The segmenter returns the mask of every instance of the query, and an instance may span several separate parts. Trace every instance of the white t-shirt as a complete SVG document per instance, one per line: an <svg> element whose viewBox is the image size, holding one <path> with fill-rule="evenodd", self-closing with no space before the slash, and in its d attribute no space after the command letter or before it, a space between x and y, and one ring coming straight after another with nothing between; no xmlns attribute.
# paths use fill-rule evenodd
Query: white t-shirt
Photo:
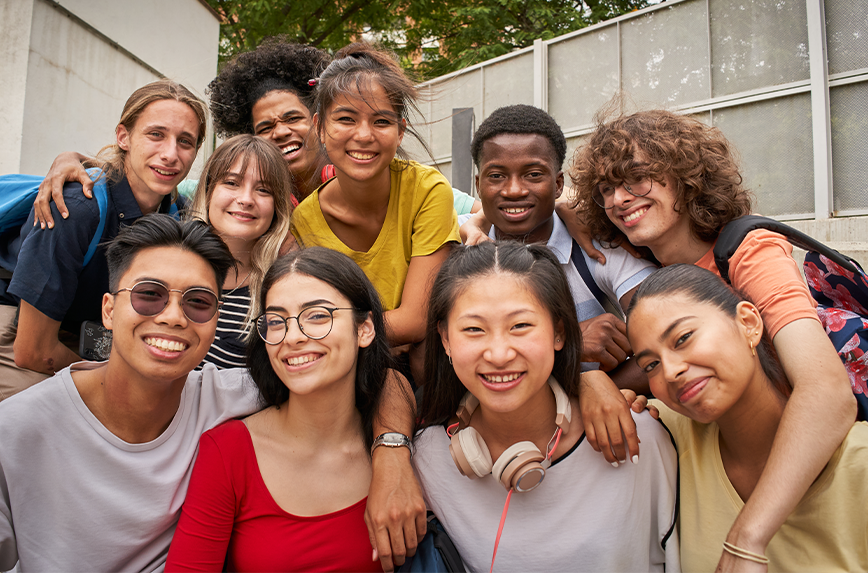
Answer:
<svg viewBox="0 0 868 573"><path fill-rule="evenodd" d="M181 396L179 410L166 430L154 441L141 444L126 443L104 427L82 401L69 370L97 368L102 363L79 363L0 403L0 571L10 570L19 560L19 571L147 571L162 570L187 488L201 434L224 421L257 411L258 392L244 370L217 370L211 365L189 375Z"/></svg>
<svg viewBox="0 0 868 573"><path fill-rule="evenodd" d="M549 467L542 485L529 493L513 493L495 561L497 572L558 571L664 571L680 571L678 536L675 530L677 469L676 453L666 429L646 413L634 416L642 443L639 464L630 463L614 468L582 438L574 449ZM470 572L487 572L490 566L497 532L507 493L500 483L490 476L472 480L460 474L449 452L449 440L443 426L433 426L423 431L415 440L414 468L423 488L426 503L442 523Z"/></svg>

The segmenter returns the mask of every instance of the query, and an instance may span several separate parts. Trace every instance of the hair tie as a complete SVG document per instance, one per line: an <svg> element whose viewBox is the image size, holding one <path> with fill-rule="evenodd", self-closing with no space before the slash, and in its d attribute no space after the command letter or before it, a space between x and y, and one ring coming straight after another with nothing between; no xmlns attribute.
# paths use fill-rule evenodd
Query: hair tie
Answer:
<svg viewBox="0 0 868 573"><path fill-rule="evenodd" d="M315 78L313 78L308 80L307 84L312 87L316 85L318 80Z"/></svg>

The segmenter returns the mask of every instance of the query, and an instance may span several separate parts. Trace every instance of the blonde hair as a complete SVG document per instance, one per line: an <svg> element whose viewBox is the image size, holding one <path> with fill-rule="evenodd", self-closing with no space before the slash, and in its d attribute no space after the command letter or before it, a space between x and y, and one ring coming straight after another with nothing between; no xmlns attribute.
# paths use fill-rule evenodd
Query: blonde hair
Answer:
<svg viewBox="0 0 868 573"><path fill-rule="evenodd" d="M199 219L211 225L208 214L210 202L216 185L220 183L236 162L241 158L241 172L245 173L252 160L258 168L261 181L272 194L274 203L274 215L267 231L256 241L250 256L251 275L250 280L251 301L255 300L254 294L258 293L265 273L278 256L279 249L289 232L290 220L293 208L290 198L292 194L292 182L281 152L270 141L248 134L242 134L229 139L214 152L205 165L191 204L187 212L187 217ZM248 321L252 320L255 305L251 304L246 317Z"/></svg>
<svg viewBox="0 0 868 573"><path fill-rule="evenodd" d="M198 122L198 132L196 142L197 152L205 138L207 115L207 105L184 86L168 79L162 79L139 88L129 97L124 106L118 126L123 125L128 131L132 131L137 121L148 105L154 102L164 100L174 100L188 105L196 115ZM97 154L96 159L84 163L88 167L99 167L110 182L120 181L125 175L125 169L124 165L127 152L115 142L102 148ZM173 192L173 201L178 196Z"/></svg>

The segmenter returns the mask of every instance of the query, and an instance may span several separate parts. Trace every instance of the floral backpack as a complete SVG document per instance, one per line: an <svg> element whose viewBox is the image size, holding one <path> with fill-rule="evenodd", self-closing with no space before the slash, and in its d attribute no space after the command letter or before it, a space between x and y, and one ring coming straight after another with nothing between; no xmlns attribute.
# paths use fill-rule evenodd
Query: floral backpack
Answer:
<svg viewBox="0 0 868 573"><path fill-rule="evenodd" d="M804 272L811 294L818 304L817 313L828 335L846 368L852 389L857 399L859 420L868 420L868 277L857 262L807 235L778 221L759 216L746 216L731 221L722 229L714 249L715 262L722 278L729 283L729 260L748 233L756 229L766 229L785 236L793 245L807 251L804 264Z"/></svg>

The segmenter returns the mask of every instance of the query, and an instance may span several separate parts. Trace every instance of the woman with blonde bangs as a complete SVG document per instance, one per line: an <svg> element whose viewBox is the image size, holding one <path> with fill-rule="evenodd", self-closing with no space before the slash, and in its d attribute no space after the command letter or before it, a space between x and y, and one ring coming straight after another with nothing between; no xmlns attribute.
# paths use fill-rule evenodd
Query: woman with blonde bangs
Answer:
<svg viewBox="0 0 868 573"><path fill-rule="evenodd" d="M570 174L576 191L575 208L593 237L605 243L630 242L633 246L646 248L661 265L694 264L719 275L712 250L725 224L752 211L752 195L744 188L733 148L720 131L692 118L657 109L598 120L597 129L575 155ZM762 229L750 232L730 259L729 277L733 287L756 304L793 391L784 410L768 460L754 490L735 521L726 540L735 547L760 555L844 439L856 416L856 405L846 372L817 315L816 305L792 255L792 245L781 235ZM591 419L591 411L599 412L596 422L607 428L609 435L620 431L620 423L602 412L610 405L615 412L627 408L613 384L599 384L587 393L583 413ZM722 553L720 565L726 571L752 565L732 553Z"/></svg>
<svg viewBox="0 0 868 573"><path fill-rule="evenodd" d="M257 292L265 273L274 261L288 235L292 211L291 196L291 183L281 152L267 140L251 135L239 135L228 140L219 147L205 165L187 216L201 219L213 227L229 247L236 260L235 273L230 272L223 286L224 293L215 340L202 364L213 363L219 368L243 367L248 323L251 318L251 293Z"/></svg>

